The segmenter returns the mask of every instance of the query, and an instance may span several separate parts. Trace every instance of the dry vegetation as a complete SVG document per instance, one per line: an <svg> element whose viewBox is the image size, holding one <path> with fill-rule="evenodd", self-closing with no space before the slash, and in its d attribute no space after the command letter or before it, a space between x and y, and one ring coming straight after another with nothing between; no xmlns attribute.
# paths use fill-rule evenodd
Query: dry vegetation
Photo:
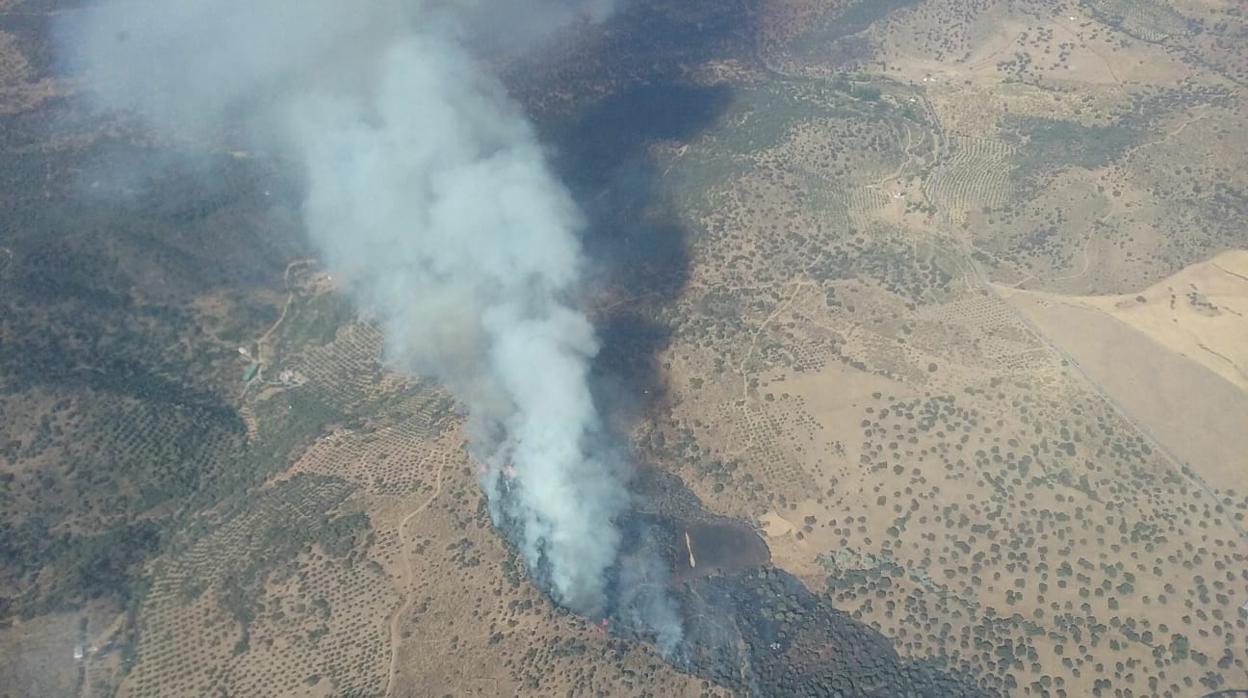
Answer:
<svg viewBox="0 0 1248 698"><path fill-rule="evenodd" d="M689 261L672 292L615 284L593 303L604 319L627 313L669 330L654 359L664 390L633 432L636 453L684 481L712 512L745 520L766 536L774 566L796 575L819 600L882 633L901 655L969 676L987 693L1033 696L1189 696L1248 685L1245 435L1248 413L1247 256L1248 12L1221 0L774 0L733 3L638 1L613 25L550 49L539 72L517 63L506 74L544 133L608 133L561 167L607 181L620 161L652 178L653 199L621 216L639 227L656 216L683 232ZM607 634L550 605L488 522L451 397L432 382L387 371L377 328L355 315L289 229L294 202L260 201L254 191L290 192L290 184L262 165L225 159L219 192L176 179L135 209L69 204L96 147L136 147L122 128L91 123L44 143L35 124L52 85L41 74L37 31L20 2L0 2L0 102L3 205L16 225L0 230L0 695L725 695L729 690L671 667L646 645ZM657 123L654 97L705 117L693 125Z"/></svg>
<svg viewBox="0 0 1248 698"><path fill-rule="evenodd" d="M763 42L768 67L793 79L788 94L835 93L838 76L884 78L882 107L853 119L843 107L810 107L751 157L725 159L720 142L742 132L732 119L673 159L673 174L720 157L723 174L687 212L697 225L692 283L670 313L677 333L662 358L671 375L671 406L640 437L653 456L682 474L713 508L753 518L768 536L775 560L890 637L905 654L947 661L1005 692L1021 695L1188 695L1247 684L1244 466L1242 426L1248 413L1242 370L1242 253L1216 254L1248 246L1243 220L1245 105L1238 75L1225 56L1228 41L1183 41L1182 36L1243 35L1245 18L1223 3L1121 2L1060 3L906 2L851 37L839 35L855 3L776 3ZM905 205L865 198L886 170L897 171L885 189ZM871 164L841 167L866 152Z"/></svg>

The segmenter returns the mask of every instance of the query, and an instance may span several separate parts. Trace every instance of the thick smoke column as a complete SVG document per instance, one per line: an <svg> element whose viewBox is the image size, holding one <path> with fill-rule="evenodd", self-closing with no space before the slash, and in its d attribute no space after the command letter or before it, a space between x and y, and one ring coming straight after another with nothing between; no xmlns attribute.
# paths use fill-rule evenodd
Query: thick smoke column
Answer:
<svg viewBox="0 0 1248 698"><path fill-rule="evenodd" d="M602 2L490 0L399 4L332 0L142 0L110 3L73 16L61 25L60 42L72 68L86 76L104 106L135 112L166 133L204 139L240 125L253 144L297 161L306 173L305 223L310 236L361 307L384 325L388 358L400 367L439 377L469 409L472 454L487 466L482 481L496 521L511 533L536 576L562 605L591 616L612 610L607 591L621 549L617 519L629 506L626 463L602 443L600 419L588 386L589 365L599 346L592 325L570 300L582 282L578 233L583 221L563 185L553 176L531 127L495 79L464 47L507 23L507 49L519 49L561 24L600 18L607 10ZM679 642L680 624L664 590L650 580L644 588L621 589L622 613L654 631L666 650ZM623 569L613 576L620 585L651 574Z"/></svg>

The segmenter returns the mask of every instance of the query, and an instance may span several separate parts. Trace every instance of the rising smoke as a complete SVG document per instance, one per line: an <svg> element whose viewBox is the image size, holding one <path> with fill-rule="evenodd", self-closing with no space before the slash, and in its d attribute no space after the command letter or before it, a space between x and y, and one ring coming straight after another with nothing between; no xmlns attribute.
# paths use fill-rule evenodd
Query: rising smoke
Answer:
<svg viewBox="0 0 1248 698"><path fill-rule="evenodd" d="M490 43L519 51L568 23L601 20L610 9L602 0L447 0L405 3L318 0L139 0L110 2L70 16L59 25L59 45L70 70L82 76L102 107L135 113L169 136L210 142L224 134L244 134L250 145L299 163L306 178L304 221L310 237L361 308L384 326L388 357L397 367L439 377L468 409L471 454L486 466L482 481L495 521L509 533L537 578L560 604L590 616L613 613L656 635L665 651L680 641L680 624L654 561L621 554L620 516L630 507L627 462L604 443L603 429L588 383L589 366L598 349L594 328L572 300L583 283L578 235L583 222L565 187L553 176L531 126L468 46Z"/></svg>

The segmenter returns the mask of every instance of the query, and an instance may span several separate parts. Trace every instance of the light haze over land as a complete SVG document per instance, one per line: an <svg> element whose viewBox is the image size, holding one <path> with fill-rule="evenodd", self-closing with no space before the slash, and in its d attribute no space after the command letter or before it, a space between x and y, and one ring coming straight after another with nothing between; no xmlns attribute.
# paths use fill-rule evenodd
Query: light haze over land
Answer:
<svg viewBox="0 0 1248 698"><path fill-rule="evenodd" d="M578 236L584 224L576 206L550 168L532 129L485 64L470 55L466 44L503 40L520 52L570 24L605 18L609 6L600 0L349 4L334 0L210 1L118 0L73 15L59 25L59 41L68 63L88 77L86 88L106 108L136 112L171 138L209 139L233 132L251 147L295 159L307 178L303 215L309 235L363 312L381 322L391 365L442 379L468 410L472 455L486 467L481 477L496 522L512 532L527 562L560 603L591 617L607 612L606 580L620 547L616 520L629 506L629 464L605 438L587 378L598 347L593 327L576 304L585 282ZM680 638L679 623L660 590L629 611L670 650Z"/></svg>
<svg viewBox="0 0 1248 698"><path fill-rule="evenodd" d="M1248 688L1248 495L1243 478L1248 432L1248 14L1228 0L425 0L420 2L0 0L0 696L646 696L1199 697Z"/></svg>

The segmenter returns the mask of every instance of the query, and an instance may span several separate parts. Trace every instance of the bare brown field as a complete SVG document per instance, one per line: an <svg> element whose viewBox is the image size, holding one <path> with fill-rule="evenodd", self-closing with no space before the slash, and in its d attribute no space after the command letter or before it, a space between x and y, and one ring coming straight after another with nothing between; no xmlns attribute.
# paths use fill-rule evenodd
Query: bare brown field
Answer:
<svg viewBox="0 0 1248 698"><path fill-rule="evenodd" d="M81 643L78 614L64 614L54 617L43 617L33 624L20 622L5 630L2 652L4 667L0 671L10 681L0 691L0 695L15 698L32 695L70 695L78 690L79 667L75 659L75 650Z"/></svg>
<svg viewBox="0 0 1248 698"><path fill-rule="evenodd" d="M1132 417L1147 427L1167 448L1216 488L1232 488L1243 480L1248 441L1242 425L1248 416L1248 394L1245 390L1243 343L1248 326L1243 317L1248 283L1235 274L1234 265L1242 266L1244 252L1228 253L1208 263L1200 264L1134 296L1102 297L1069 297L1008 290L1005 296L1061 348Z"/></svg>

